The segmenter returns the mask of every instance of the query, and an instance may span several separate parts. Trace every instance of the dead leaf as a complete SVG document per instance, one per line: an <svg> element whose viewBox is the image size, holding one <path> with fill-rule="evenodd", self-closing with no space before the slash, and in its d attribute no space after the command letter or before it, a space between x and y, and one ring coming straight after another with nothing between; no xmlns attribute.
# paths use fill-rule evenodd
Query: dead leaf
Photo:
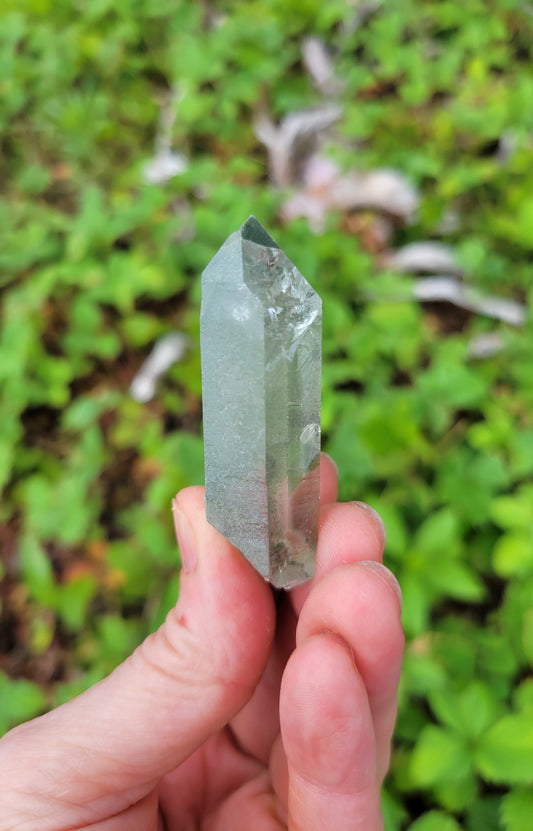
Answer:
<svg viewBox="0 0 533 831"><path fill-rule="evenodd" d="M359 240L363 249L371 254L378 254L384 250L390 242L394 229L392 221L383 215L368 211L366 212L349 213L344 220L342 226L350 233L354 234Z"/></svg>
<svg viewBox="0 0 533 831"><path fill-rule="evenodd" d="M184 94L177 89L172 89L165 94L160 102L159 120L155 138L155 150L153 158L146 163L143 170L143 177L146 184L163 184L175 176L183 173L188 167L188 158L182 153L172 151L172 133L177 114L177 107Z"/></svg>
<svg viewBox="0 0 533 831"><path fill-rule="evenodd" d="M418 280L414 283L413 292L416 298L423 302L445 301L461 308L495 319L500 320L514 326L522 326L527 320L527 308L522 304L506 298L485 294L473 287L465 284L454 278L447 276L436 276Z"/></svg>
<svg viewBox="0 0 533 831"><path fill-rule="evenodd" d="M269 171L272 181L279 186L284 186L301 181L304 168L308 159L316 150L321 134L342 116L342 110L338 105L328 104L321 107L290 113L276 126L265 113L260 116L254 122L255 135L267 148L269 159Z"/></svg>
<svg viewBox="0 0 533 831"><path fill-rule="evenodd" d="M175 176L183 173L187 170L188 164L188 160L182 153L175 153L167 149L162 151L148 162L145 165L143 173L144 181L148 184L163 184Z"/></svg>
<svg viewBox="0 0 533 831"><path fill-rule="evenodd" d="M354 10L353 16L347 15L342 22L341 27L344 36L349 36L364 25L373 15L377 13L383 4L383 0L375 0L375 2L360 2L360 0L353 0L350 4Z"/></svg>
<svg viewBox="0 0 533 831"><path fill-rule="evenodd" d="M134 399L142 403L150 401L155 394L157 381L171 366L182 358L186 350L188 340L186 336L179 332L173 332L162 337L156 342L149 356L143 363L134 378L130 386L130 393Z"/></svg>
<svg viewBox="0 0 533 831"><path fill-rule="evenodd" d="M331 160L314 153L307 161L304 167L302 176L303 182L303 188L287 200L282 207L281 212L283 220L289 221L295 218L303 217L307 219L311 228L315 233L319 233L323 230L329 207L329 194L334 182L340 173L339 167Z"/></svg>
<svg viewBox="0 0 533 831"><path fill-rule="evenodd" d="M339 167L334 162L317 154L312 154L302 169L302 188L286 201L282 208L283 219L289 220L299 217L305 217L316 234L324 229L326 216L331 210L352 211L373 211L379 214L404 221L412 221L416 214L420 199L417 191L400 172L390 169L378 169L366 172L352 170L342 173Z"/></svg>
<svg viewBox="0 0 533 831"><path fill-rule="evenodd" d="M303 62L305 67L311 76L318 90L323 94L327 96L334 96L338 94L342 91L344 84L340 79L335 76L332 60L330 55L322 39L316 36L308 36L302 42L302 52Z"/></svg>
<svg viewBox="0 0 533 831"><path fill-rule="evenodd" d="M468 345L468 349L467 354L470 359L483 359L488 358L502 351L505 347L505 343L501 334L497 332L491 332L489 333L482 333L471 339Z"/></svg>
<svg viewBox="0 0 533 831"><path fill-rule="evenodd" d="M387 252L382 259L382 265L389 269L403 273L446 274L460 276L463 272L456 259L454 250L448 245L434 241L423 241L409 244L395 251Z"/></svg>
<svg viewBox="0 0 533 831"><path fill-rule="evenodd" d="M419 207L420 199L418 191L410 184L402 173L393 169L379 168L369 171L351 170L338 177L334 183L329 195L329 203L331 207L346 210L354 210L371 209L390 215L406 222L412 222Z"/></svg>

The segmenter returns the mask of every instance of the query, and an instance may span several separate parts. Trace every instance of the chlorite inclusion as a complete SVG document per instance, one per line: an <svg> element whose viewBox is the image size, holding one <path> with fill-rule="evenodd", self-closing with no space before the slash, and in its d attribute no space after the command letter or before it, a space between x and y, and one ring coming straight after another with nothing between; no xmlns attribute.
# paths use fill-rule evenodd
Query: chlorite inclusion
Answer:
<svg viewBox="0 0 533 831"><path fill-rule="evenodd" d="M230 236L203 272L200 322L207 519L275 586L289 588L313 576L318 532L320 431L321 299L253 216Z"/></svg>

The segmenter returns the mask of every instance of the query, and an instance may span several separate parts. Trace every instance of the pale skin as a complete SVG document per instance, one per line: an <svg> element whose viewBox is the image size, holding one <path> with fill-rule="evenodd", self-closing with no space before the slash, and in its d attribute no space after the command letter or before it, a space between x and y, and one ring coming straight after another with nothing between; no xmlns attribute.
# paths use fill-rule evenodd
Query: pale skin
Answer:
<svg viewBox="0 0 533 831"><path fill-rule="evenodd" d="M234 547L206 522L202 487L187 488L176 496L174 511L184 567L179 600L163 625L106 679L66 705L10 731L0 743L0 831L198 831L377 831L381 830L380 787L388 766L403 648L399 591L393 575L381 564L384 544L383 526L374 511L360 503L337 503L337 478L335 464L324 455L321 464L321 515L315 579L275 598L270 588Z"/></svg>

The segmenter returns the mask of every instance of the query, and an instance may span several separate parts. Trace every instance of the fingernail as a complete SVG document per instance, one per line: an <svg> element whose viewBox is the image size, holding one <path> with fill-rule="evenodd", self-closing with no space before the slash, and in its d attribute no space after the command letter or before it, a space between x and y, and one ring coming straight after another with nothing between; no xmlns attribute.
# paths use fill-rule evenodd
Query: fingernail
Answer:
<svg viewBox="0 0 533 831"><path fill-rule="evenodd" d="M365 513L374 520L376 521L380 528L383 536L383 542L386 538L386 531L384 523L381 517L378 512L366 503L359 501L353 501L350 503L357 508Z"/></svg>
<svg viewBox="0 0 533 831"><path fill-rule="evenodd" d="M375 561L361 561L357 563L372 571L391 587L398 598L401 609L402 603L402 593L400 585L394 574L384 565Z"/></svg>
<svg viewBox="0 0 533 831"><path fill-rule="evenodd" d="M175 528L179 546L183 572L187 574L194 572L198 561L198 553L196 539L192 528L186 516L179 508L176 500L172 501L172 509Z"/></svg>

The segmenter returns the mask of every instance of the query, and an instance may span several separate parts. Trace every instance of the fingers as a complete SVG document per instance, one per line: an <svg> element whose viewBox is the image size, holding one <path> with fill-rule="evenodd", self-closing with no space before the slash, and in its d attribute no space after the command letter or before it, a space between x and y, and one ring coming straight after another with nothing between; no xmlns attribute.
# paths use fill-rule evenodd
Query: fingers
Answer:
<svg viewBox="0 0 533 831"><path fill-rule="evenodd" d="M296 647L283 676L280 701L281 731L288 767L288 806L290 831L313 831L328 827L341 831L357 829L376 831L381 827L380 786L389 764L390 744L396 713L396 698L403 650L399 590L391 573L381 564L371 561L338 566L314 587L302 609L296 632Z"/></svg>
<svg viewBox="0 0 533 831"><path fill-rule="evenodd" d="M275 615L272 595L267 585L233 546L205 521L203 488L190 488L180 493L176 501L177 524L184 565L179 600L162 627L109 677L77 699L51 713L12 732L0 745L0 765L10 780L0 796L0 816L9 816L9 793L29 794L26 804L36 820L39 798L56 801L79 822L79 805L83 806L83 823L97 822L103 810L107 816L141 799L162 775L175 767L246 704L265 668L273 636ZM62 827L55 814L40 821L39 829ZM8 762L17 759L16 769ZM2 750L7 763L2 765Z"/></svg>
<svg viewBox="0 0 533 831"><path fill-rule="evenodd" d="M321 831L326 828L342 831L378 831L380 824L379 787L376 774L376 757L373 727L365 685L355 666L348 646L334 634L322 633L310 637L295 651L288 664L283 678L280 704L282 737L288 761L289 784L288 791L289 831Z"/></svg>
<svg viewBox="0 0 533 831"><path fill-rule="evenodd" d="M325 453L320 453L320 501L321 505L335 502L338 494L338 468L332 457Z"/></svg>
<svg viewBox="0 0 533 831"><path fill-rule="evenodd" d="M310 595L301 613L296 634L297 650L309 639L325 631L337 634L352 651L357 669L367 691L369 707L373 722L377 749L377 773L381 779L388 768L391 736L396 715L396 700L403 653L404 638L401 622L401 605L398 585L390 571L380 564L373 562L362 562L339 567L323 578Z"/></svg>
<svg viewBox="0 0 533 831"><path fill-rule="evenodd" d="M381 561L385 544L385 531L381 517L369 506L360 502L351 502L343 504L327 505L321 515L321 541L317 553L316 575L317 581L335 567L349 563L365 560Z"/></svg>
<svg viewBox="0 0 533 831"><path fill-rule="evenodd" d="M296 632L296 649L283 675L280 703L280 727L287 762L285 768L280 748L271 765L277 773L278 794L281 804L287 798L290 831L318 831L326 827L342 831L378 831L382 826L380 807L380 786L389 764L390 744L396 713L396 700L404 643L401 621L401 595L395 578L381 563L385 539L383 523L370 507L360 503L323 506L315 578L289 594L299 617Z"/></svg>
<svg viewBox="0 0 533 831"><path fill-rule="evenodd" d="M314 579L289 592L293 608L300 617L297 629L297 645L310 635L326 630L338 633L354 651L358 668L367 687L378 747L378 772L385 772L388 766L390 739L396 715L396 693L403 652L404 638L400 620L401 606L401 593L395 577L381 564L385 542L385 528L377 512L363 502L353 502L342 504L327 504L321 508L320 530Z"/></svg>
<svg viewBox="0 0 533 831"><path fill-rule="evenodd" d="M311 591L327 573L339 566L360 561L381 561L385 542L385 532L383 523L378 514L369 506L359 502L327 504L321 508L320 519L320 528L314 579L290 591L291 602L298 615Z"/></svg>

